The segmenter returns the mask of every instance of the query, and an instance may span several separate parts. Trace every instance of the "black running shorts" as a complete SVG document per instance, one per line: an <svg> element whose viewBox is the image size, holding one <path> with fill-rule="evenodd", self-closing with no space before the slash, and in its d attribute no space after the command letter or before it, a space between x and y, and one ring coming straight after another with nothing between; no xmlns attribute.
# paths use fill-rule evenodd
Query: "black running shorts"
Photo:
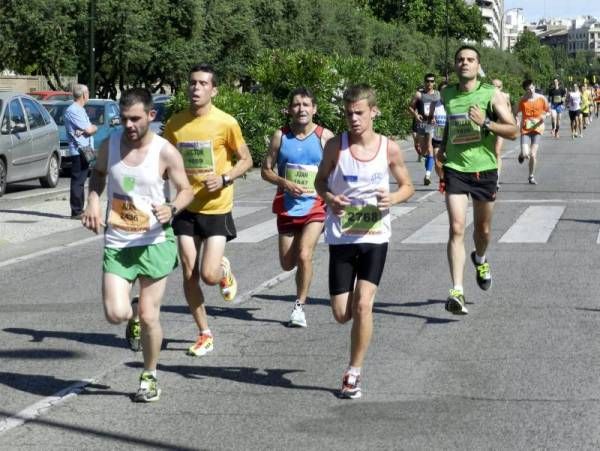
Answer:
<svg viewBox="0 0 600 451"><path fill-rule="evenodd" d="M388 243L377 244L367 243L359 243L357 244L329 245L330 258L329 263L329 287L330 295L337 295L353 291L356 279L361 280L366 280L378 286L383 272L387 254Z"/></svg>
<svg viewBox="0 0 600 451"><path fill-rule="evenodd" d="M444 166L444 171L445 189L447 194L463 194L470 195L473 200L491 202L495 201L497 190L498 174L497 169L472 173L464 173Z"/></svg>
<svg viewBox="0 0 600 451"><path fill-rule="evenodd" d="M184 235L187 236L197 236L204 239L214 236L225 236L227 241L234 239L237 235L233 218L231 212L224 214L217 214L213 215L209 214L196 213L185 210L175 216L172 225L176 236Z"/></svg>

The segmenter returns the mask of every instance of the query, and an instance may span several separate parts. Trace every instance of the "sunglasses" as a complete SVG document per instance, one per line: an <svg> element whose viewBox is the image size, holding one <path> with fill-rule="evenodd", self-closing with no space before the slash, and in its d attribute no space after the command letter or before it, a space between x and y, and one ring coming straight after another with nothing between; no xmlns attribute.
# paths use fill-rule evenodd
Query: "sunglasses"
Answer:
<svg viewBox="0 0 600 451"><path fill-rule="evenodd" d="M431 83L435 83L435 80L426 80L426 82Z"/></svg>

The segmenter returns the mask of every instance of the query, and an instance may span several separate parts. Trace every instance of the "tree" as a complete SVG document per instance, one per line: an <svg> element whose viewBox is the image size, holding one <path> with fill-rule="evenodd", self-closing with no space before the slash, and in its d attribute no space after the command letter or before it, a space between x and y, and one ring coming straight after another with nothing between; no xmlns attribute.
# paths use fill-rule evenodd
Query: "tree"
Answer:
<svg viewBox="0 0 600 451"><path fill-rule="evenodd" d="M32 0L24 2L14 0L0 2L0 63L3 69L12 69L24 74L39 74L45 76L51 89L67 89L61 76L77 74L78 58L76 50L76 43L79 38L77 30L83 28L85 21L82 11L86 11L85 2L81 0Z"/></svg>

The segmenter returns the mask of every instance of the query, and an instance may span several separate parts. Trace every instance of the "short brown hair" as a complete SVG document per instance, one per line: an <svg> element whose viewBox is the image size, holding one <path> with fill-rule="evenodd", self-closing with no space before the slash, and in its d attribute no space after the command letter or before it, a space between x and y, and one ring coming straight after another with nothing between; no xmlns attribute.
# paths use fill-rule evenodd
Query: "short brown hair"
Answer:
<svg viewBox="0 0 600 451"><path fill-rule="evenodd" d="M369 107L373 107L377 106L376 95L374 89L370 85L366 84L358 84L349 87L344 91L343 95L343 99L344 103L351 103L366 99L368 102Z"/></svg>

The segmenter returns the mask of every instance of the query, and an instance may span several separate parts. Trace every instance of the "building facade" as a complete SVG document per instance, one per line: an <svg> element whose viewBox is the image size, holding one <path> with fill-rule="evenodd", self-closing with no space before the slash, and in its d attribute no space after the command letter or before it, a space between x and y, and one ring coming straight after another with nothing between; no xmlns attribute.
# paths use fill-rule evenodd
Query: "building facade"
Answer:
<svg viewBox="0 0 600 451"><path fill-rule="evenodd" d="M573 27L568 30L567 52L570 54L574 54L581 51L593 52L596 56L600 56L600 23L597 19L590 17L578 27L576 22Z"/></svg>
<svg viewBox="0 0 600 451"><path fill-rule="evenodd" d="M466 2L469 4L478 6L481 11L482 17L484 22L484 26L487 32L487 36L482 45L489 47L500 47L502 33L501 29L502 25L504 10L504 0L467 0Z"/></svg>

